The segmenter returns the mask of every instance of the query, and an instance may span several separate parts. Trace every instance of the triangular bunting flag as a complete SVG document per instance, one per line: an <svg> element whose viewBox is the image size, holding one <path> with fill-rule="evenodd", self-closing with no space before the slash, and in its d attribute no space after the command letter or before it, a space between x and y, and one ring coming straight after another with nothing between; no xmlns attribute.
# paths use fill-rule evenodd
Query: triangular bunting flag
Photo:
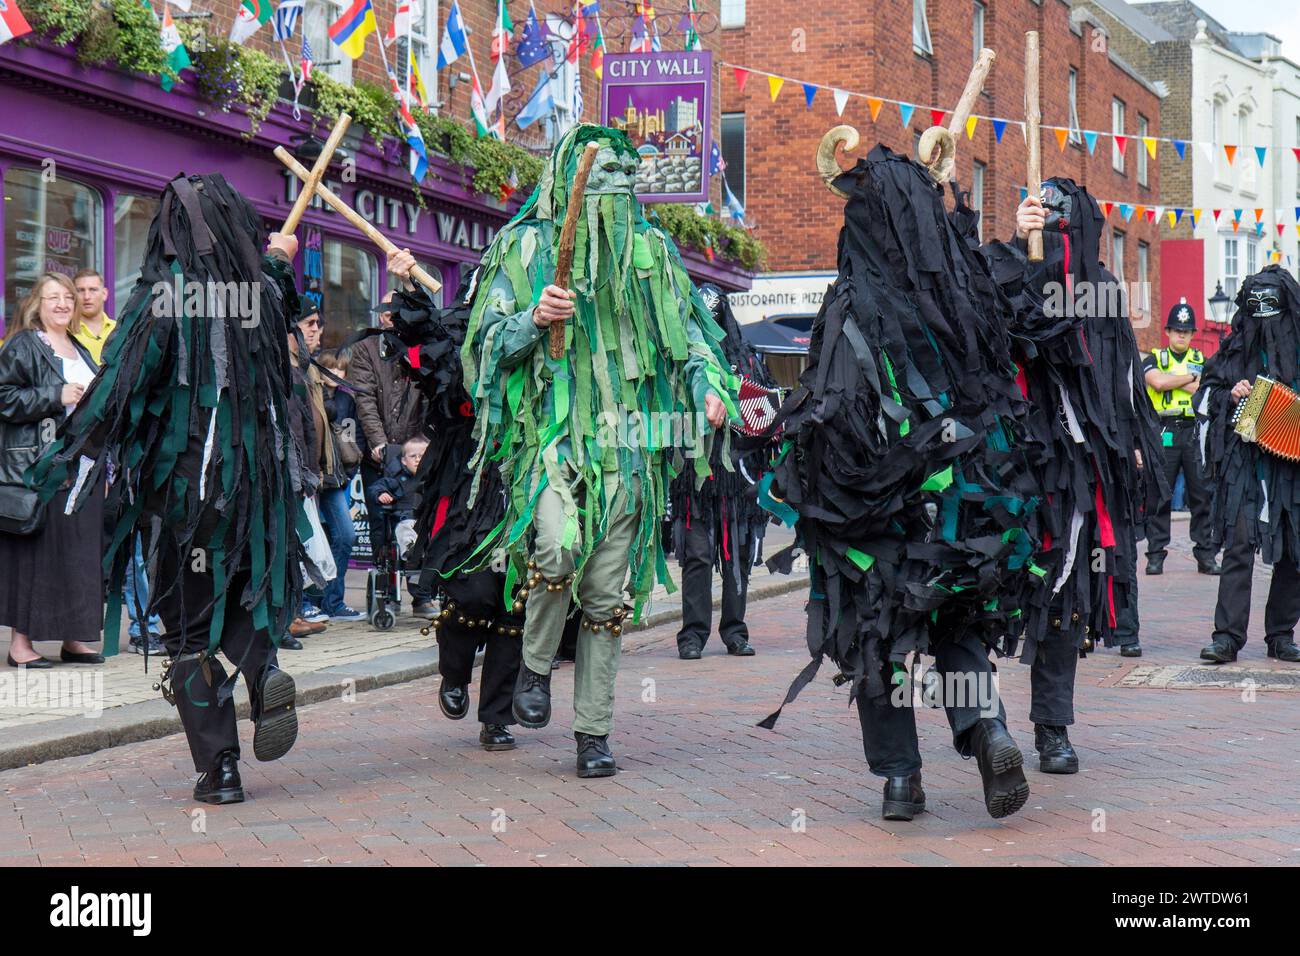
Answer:
<svg viewBox="0 0 1300 956"><path fill-rule="evenodd" d="M1238 232L1240 224L1240 222L1234 219L1232 226L1234 234Z"/></svg>
<svg viewBox="0 0 1300 956"><path fill-rule="evenodd" d="M1101 201L1099 204L1102 210L1104 218L1108 218L1114 205L1111 201Z"/></svg>
<svg viewBox="0 0 1300 956"><path fill-rule="evenodd" d="M1174 223L1175 226L1180 223L1184 210L1182 207L1174 207L1173 211L1175 216Z"/></svg>
<svg viewBox="0 0 1300 956"><path fill-rule="evenodd" d="M1280 238L1283 234L1285 226L1280 222L1276 224L1277 233Z"/></svg>
<svg viewBox="0 0 1300 956"><path fill-rule="evenodd" d="M1139 204L1134 207L1134 215L1140 220L1144 215L1146 211L1146 205Z"/></svg>
<svg viewBox="0 0 1300 956"><path fill-rule="evenodd" d="M1254 211L1255 218L1257 223L1262 221L1263 208L1255 208Z"/></svg>
<svg viewBox="0 0 1300 956"><path fill-rule="evenodd" d="M1191 211L1191 217L1193 229L1197 228L1199 224L1199 219L1201 215L1202 211L1200 208L1193 208Z"/></svg>
<svg viewBox="0 0 1300 956"><path fill-rule="evenodd" d="M1176 219L1174 210L1167 210L1166 216L1170 230L1174 229L1176 225Z"/></svg>
<svg viewBox="0 0 1300 956"><path fill-rule="evenodd" d="M1184 161L1187 143L1186 141L1178 140L1174 140L1173 143L1180 161Z"/></svg>
<svg viewBox="0 0 1300 956"><path fill-rule="evenodd" d="M1143 143L1148 153L1151 158L1156 158L1157 152L1157 140L1153 137L1142 137Z"/></svg>
<svg viewBox="0 0 1300 956"><path fill-rule="evenodd" d="M1262 222L1260 222L1255 224L1255 226L1257 237L1262 237L1263 231L1263 226Z"/></svg>
<svg viewBox="0 0 1300 956"><path fill-rule="evenodd" d="M1118 208L1122 217L1126 222L1130 220L1133 214L1133 206L1129 204L1121 203Z"/></svg>
<svg viewBox="0 0 1300 956"><path fill-rule="evenodd" d="M1164 216L1166 206L1154 206L1154 219L1158 219ZM1149 220L1152 217L1149 215Z"/></svg>
<svg viewBox="0 0 1300 956"><path fill-rule="evenodd" d="M993 119L992 121L996 142L1000 144L1007 124L1007 121L1003 119Z"/></svg>
<svg viewBox="0 0 1300 956"><path fill-rule="evenodd" d="M1239 208L1233 209L1233 215L1234 221L1239 223L1242 217L1243 210Z"/></svg>
<svg viewBox="0 0 1300 956"><path fill-rule="evenodd" d="M1113 134L1113 138L1116 145L1119 150L1121 157L1125 157L1128 137L1124 135L1117 134Z"/></svg>
<svg viewBox="0 0 1300 956"><path fill-rule="evenodd" d="M768 82L771 101L775 102L785 81L783 77L768 75Z"/></svg>
<svg viewBox="0 0 1300 956"><path fill-rule="evenodd" d="M1019 198L1022 203L1027 197L1028 191L1026 187L1019 187Z"/></svg>
<svg viewBox="0 0 1300 956"><path fill-rule="evenodd" d="M1149 223L1155 223L1158 214L1157 211L1154 207L1149 207L1145 209L1145 214L1146 218Z"/></svg>
<svg viewBox="0 0 1300 956"><path fill-rule="evenodd" d="M1263 146L1256 146L1255 150L1260 167L1264 167L1267 147Z"/></svg>
<svg viewBox="0 0 1300 956"><path fill-rule="evenodd" d="M910 124L910 120L913 114L915 107L914 105L900 102L898 105L899 107L902 124L906 127Z"/></svg>
<svg viewBox="0 0 1300 956"><path fill-rule="evenodd" d="M741 67L734 67L734 73L739 91L743 92L745 84L749 74L747 70Z"/></svg>
<svg viewBox="0 0 1300 956"><path fill-rule="evenodd" d="M968 139L973 139L974 134L978 121L978 116L972 115L967 119L965 127Z"/></svg>
<svg viewBox="0 0 1300 956"><path fill-rule="evenodd" d="M1300 147L1294 147L1293 152L1296 157L1297 161L1300 161Z"/></svg>
<svg viewBox="0 0 1300 956"><path fill-rule="evenodd" d="M867 97L867 101L871 119L873 123L877 121L878 115L883 105L883 100L873 97Z"/></svg>
<svg viewBox="0 0 1300 956"><path fill-rule="evenodd" d="M1225 144L1223 148L1228 162L1229 166L1233 164L1235 157L1237 145Z"/></svg>
<svg viewBox="0 0 1300 956"><path fill-rule="evenodd" d="M1090 155L1094 154L1098 138L1098 133L1095 131L1084 131L1083 135Z"/></svg>
<svg viewBox="0 0 1300 956"><path fill-rule="evenodd" d="M1212 209L1212 212L1215 223L1217 223L1223 210L1220 208Z"/></svg>
<svg viewBox="0 0 1300 956"><path fill-rule="evenodd" d="M1198 142L1197 146L1201 149L1208 163L1213 164L1215 159L1214 148L1213 143L1207 142Z"/></svg>
<svg viewBox="0 0 1300 956"><path fill-rule="evenodd" d="M1059 127L1055 127L1054 130L1058 143L1060 151L1064 152L1069 133L1068 129Z"/></svg>
<svg viewBox="0 0 1300 956"><path fill-rule="evenodd" d="M931 126L943 126L943 120L945 115L945 111L941 109L930 109L931 119Z"/></svg>
<svg viewBox="0 0 1300 956"><path fill-rule="evenodd" d="M815 96L818 88L816 85L804 83L803 86L806 102L806 108L811 108Z"/></svg>
<svg viewBox="0 0 1300 956"><path fill-rule="evenodd" d="M849 92L839 89L833 89L833 95L834 103L836 110L838 116L842 116L843 112L849 97Z"/></svg>

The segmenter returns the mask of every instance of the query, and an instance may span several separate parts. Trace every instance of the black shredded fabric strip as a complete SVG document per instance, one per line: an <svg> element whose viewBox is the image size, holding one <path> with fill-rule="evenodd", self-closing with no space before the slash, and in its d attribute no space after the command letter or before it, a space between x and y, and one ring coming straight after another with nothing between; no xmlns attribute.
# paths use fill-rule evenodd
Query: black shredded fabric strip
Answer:
<svg viewBox="0 0 1300 956"><path fill-rule="evenodd" d="M787 702L814 676L819 659L830 656L853 691L876 699L889 691L881 671L915 651L926 652L952 635L974 632L996 653L1013 653L1021 631L1041 628L1049 593L1037 569L1039 484L1033 465L1046 451L1035 446L1012 359L1011 308L970 235L974 217L962 204L951 218L924 168L880 145L835 182L848 196L838 247L838 275L813 326L808 367L782 409L787 451L776 466L773 493L797 512L797 543L812 565L807 644L814 660L792 685ZM788 549L767 562L772 570L789 570L795 554Z"/></svg>

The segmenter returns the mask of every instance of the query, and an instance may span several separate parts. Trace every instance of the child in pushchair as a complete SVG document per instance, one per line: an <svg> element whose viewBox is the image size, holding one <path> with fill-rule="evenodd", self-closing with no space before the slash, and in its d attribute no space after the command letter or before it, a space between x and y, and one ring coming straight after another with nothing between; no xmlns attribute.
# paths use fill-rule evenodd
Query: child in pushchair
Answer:
<svg viewBox="0 0 1300 956"><path fill-rule="evenodd" d="M366 489L367 508L380 519L372 525L378 539L372 543L377 565L370 572L367 584L367 616L373 626L385 631L393 626L401 605L401 580L406 556L415 540L413 513L418 505L419 494L416 476L428 442L421 437L406 441L399 451L391 445L385 461L384 474ZM418 597L413 582L410 586L414 602Z"/></svg>

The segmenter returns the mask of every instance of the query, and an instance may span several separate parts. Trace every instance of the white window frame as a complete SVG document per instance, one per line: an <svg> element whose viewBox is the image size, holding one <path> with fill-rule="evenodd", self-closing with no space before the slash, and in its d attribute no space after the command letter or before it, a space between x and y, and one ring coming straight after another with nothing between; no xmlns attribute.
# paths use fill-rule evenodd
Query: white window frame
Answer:
<svg viewBox="0 0 1300 956"><path fill-rule="evenodd" d="M439 7L438 0L411 0L413 16L411 35L411 40L415 53L416 62L430 99L430 112L436 112L435 104L438 99L437 84L436 58L432 39L437 36ZM433 33L429 32L432 24Z"/></svg>
<svg viewBox="0 0 1300 956"><path fill-rule="evenodd" d="M973 25L972 34L973 44L972 63L977 62L981 51L985 45L985 31L987 8L985 3L980 0L976 0L973 4Z"/></svg>
<svg viewBox="0 0 1300 956"><path fill-rule="evenodd" d="M740 28L746 25L746 0L722 0L720 14L720 24L722 28Z"/></svg>
<svg viewBox="0 0 1300 956"><path fill-rule="evenodd" d="M913 0L913 48L915 53L929 56L933 55L933 50L926 8L926 0Z"/></svg>
<svg viewBox="0 0 1300 956"><path fill-rule="evenodd" d="M1112 97L1112 133L1121 135L1125 135L1124 127L1126 120L1126 104L1120 98ZM1112 137L1112 166L1114 170L1126 176L1125 163L1125 156L1120 150L1118 143Z"/></svg>
<svg viewBox="0 0 1300 956"><path fill-rule="evenodd" d="M1237 236L1223 236L1223 241L1221 245L1221 264L1222 280L1225 292L1230 299L1235 299L1242 276L1240 270L1241 261L1238 240Z"/></svg>
<svg viewBox="0 0 1300 956"><path fill-rule="evenodd" d="M1215 148L1214 171L1214 177L1217 183L1226 184L1229 180L1229 173L1225 154L1223 148L1225 141L1225 120L1226 100L1220 97L1216 97L1212 105L1211 115L1212 131L1212 142Z"/></svg>
<svg viewBox="0 0 1300 956"><path fill-rule="evenodd" d="M1259 271L1259 242L1254 237L1246 236L1245 241L1246 256L1245 273L1246 277L1252 275Z"/></svg>
<svg viewBox="0 0 1300 956"><path fill-rule="evenodd" d="M1137 266L1139 286L1139 309L1144 316L1149 317L1151 312L1151 302L1149 276L1150 254L1150 244L1139 240L1137 252Z"/></svg>
<svg viewBox="0 0 1300 956"><path fill-rule="evenodd" d="M321 70L332 79L345 84L352 84L352 60L337 47L329 37L328 27L342 15L347 5L337 0L307 0L302 16L302 28L305 32L310 25L313 31L305 34L316 60L313 70ZM330 66L319 65L328 61L339 61Z"/></svg>
<svg viewBox="0 0 1300 956"><path fill-rule="evenodd" d="M971 209L980 214L977 224L979 238L983 242L984 208L985 183L987 168L986 164L977 160L973 162L970 201Z"/></svg>
<svg viewBox="0 0 1300 956"><path fill-rule="evenodd" d="M1078 110L1078 69L1070 66L1069 73L1069 120L1070 126L1068 142L1077 145L1081 144L1083 140Z"/></svg>
<svg viewBox="0 0 1300 956"><path fill-rule="evenodd" d="M1125 283L1124 260L1126 249L1126 234L1116 228L1112 233L1112 252L1110 265L1110 270L1121 284Z"/></svg>
<svg viewBox="0 0 1300 956"><path fill-rule="evenodd" d="M1150 123L1147 117L1138 113L1138 124L1137 179L1139 186L1145 187L1149 185L1149 166L1146 146L1142 139L1150 136Z"/></svg>
<svg viewBox="0 0 1300 956"><path fill-rule="evenodd" d="M1235 164L1240 166L1239 186L1242 191L1254 194L1257 189L1257 170L1258 164L1252 144L1253 136L1250 131L1253 117L1252 110L1242 106L1237 115L1237 153Z"/></svg>

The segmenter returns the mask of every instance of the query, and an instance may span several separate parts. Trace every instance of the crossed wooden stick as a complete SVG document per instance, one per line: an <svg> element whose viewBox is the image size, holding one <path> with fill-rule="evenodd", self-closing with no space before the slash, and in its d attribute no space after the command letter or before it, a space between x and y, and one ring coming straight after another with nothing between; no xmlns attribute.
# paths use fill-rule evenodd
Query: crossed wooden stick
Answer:
<svg viewBox="0 0 1300 956"><path fill-rule="evenodd" d="M302 181L303 186L280 231L285 234L293 233L313 196L317 196L356 227L390 257L400 251L396 245L321 182L334 153L350 125L350 116L344 112L339 117L310 172L282 146L276 146L274 155ZM409 274L432 294L436 294L442 285L420 267L415 265Z"/></svg>

